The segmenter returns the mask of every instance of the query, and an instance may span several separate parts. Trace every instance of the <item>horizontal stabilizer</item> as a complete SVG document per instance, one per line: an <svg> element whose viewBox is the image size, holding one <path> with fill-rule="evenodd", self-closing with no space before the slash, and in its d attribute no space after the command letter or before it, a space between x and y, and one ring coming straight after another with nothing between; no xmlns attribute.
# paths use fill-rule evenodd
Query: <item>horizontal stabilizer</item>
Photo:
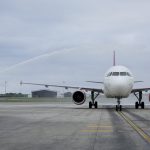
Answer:
<svg viewBox="0 0 150 150"><path fill-rule="evenodd" d="M104 82L94 81L87 81L85 82L95 83L99 83L104 84Z"/></svg>
<svg viewBox="0 0 150 150"><path fill-rule="evenodd" d="M143 82L145 81L134 81L134 83Z"/></svg>

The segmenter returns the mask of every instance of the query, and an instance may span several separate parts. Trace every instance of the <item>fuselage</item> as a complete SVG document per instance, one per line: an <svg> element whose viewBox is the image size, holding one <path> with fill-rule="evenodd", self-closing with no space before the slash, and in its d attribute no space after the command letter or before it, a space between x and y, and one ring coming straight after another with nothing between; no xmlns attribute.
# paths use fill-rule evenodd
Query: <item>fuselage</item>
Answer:
<svg viewBox="0 0 150 150"><path fill-rule="evenodd" d="M133 75L129 69L123 66L114 66L110 68L106 73L104 79L104 93L106 97L111 98L125 98L129 96L133 87L134 81Z"/></svg>

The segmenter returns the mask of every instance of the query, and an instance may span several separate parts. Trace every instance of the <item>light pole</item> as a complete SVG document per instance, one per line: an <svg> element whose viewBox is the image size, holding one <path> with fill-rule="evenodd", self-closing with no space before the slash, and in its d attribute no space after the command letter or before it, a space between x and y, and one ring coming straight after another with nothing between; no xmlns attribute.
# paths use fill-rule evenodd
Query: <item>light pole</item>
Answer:
<svg viewBox="0 0 150 150"><path fill-rule="evenodd" d="M7 81L5 81L5 97L6 95L6 91Z"/></svg>

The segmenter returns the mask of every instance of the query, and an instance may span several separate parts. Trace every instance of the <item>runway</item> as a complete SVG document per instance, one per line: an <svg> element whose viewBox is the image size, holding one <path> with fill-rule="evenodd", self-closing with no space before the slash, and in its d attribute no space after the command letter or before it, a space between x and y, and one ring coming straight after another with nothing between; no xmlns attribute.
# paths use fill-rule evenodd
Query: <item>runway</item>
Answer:
<svg viewBox="0 0 150 150"><path fill-rule="evenodd" d="M136 110L133 108L124 108L121 114L115 111L115 109L111 108L88 109L85 105L83 106L75 106L74 104L68 103L61 104L55 103L0 103L0 150L63 150L100 150L98 149L107 150L124 150L128 149L133 150L149 150L150 144L150 108ZM144 134L143 136L138 132L142 132ZM130 123L129 122L133 123L133 127ZM136 130L135 128L139 128Z"/></svg>

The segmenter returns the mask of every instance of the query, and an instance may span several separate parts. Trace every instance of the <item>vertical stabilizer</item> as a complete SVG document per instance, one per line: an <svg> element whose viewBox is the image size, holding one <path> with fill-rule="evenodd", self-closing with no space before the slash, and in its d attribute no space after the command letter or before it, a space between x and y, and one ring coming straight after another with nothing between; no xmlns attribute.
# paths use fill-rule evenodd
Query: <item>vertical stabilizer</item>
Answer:
<svg viewBox="0 0 150 150"><path fill-rule="evenodd" d="M117 65L116 64L116 57L115 59L116 55L115 57L115 52L114 50L113 57L113 66Z"/></svg>

